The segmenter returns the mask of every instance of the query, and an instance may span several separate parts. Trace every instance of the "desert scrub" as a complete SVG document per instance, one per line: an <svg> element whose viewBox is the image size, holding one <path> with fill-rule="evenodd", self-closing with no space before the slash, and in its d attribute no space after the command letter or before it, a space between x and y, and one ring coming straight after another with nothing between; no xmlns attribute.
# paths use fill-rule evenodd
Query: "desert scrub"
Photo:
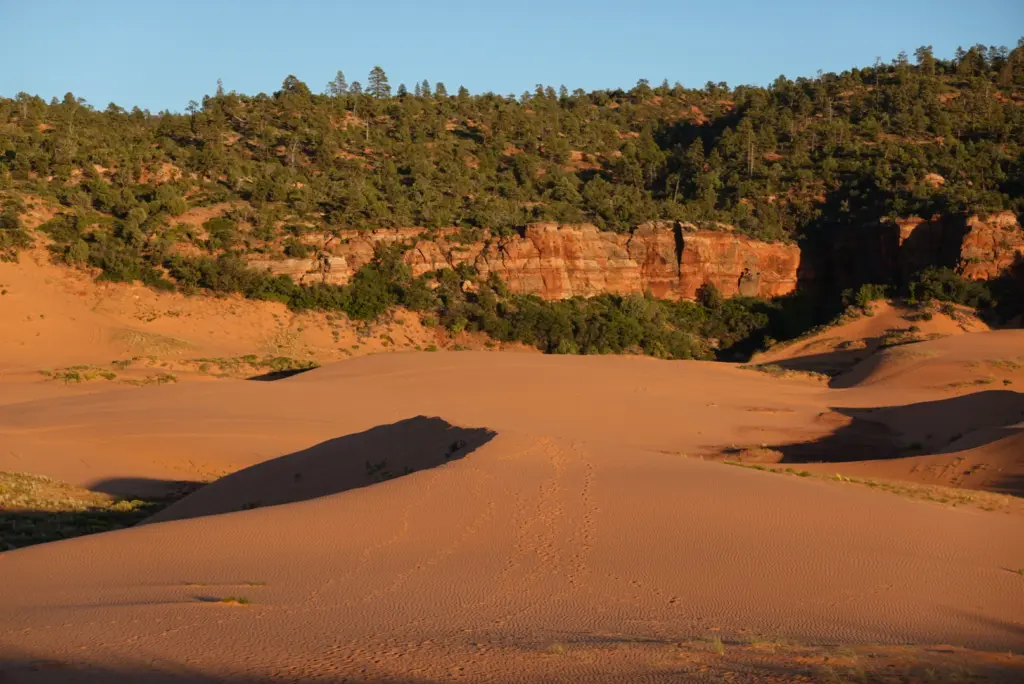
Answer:
<svg viewBox="0 0 1024 684"><path fill-rule="evenodd" d="M918 484L909 482L889 481L850 477L837 473L833 475L816 474L806 470L795 469L791 467L773 467L756 463L746 463L727 459L724 464L766 472L847 483L887 492L912 499L927 501L954 506L970 506L987 511L1008 510L1012 502L1019 501L1018 497L977 490L968 490L950 486Z"/></svg>
<svg viewBox="0 0 1024 684"><path fill-rule="evenodd" d="M93 380L102 379L108 381L112 381L116 379L117 375L112 371L92 366L80 365L54 370L43 370L39 373L53 380L64 382L66 384L87 382Z"/></svg>
<svg viewBox="0 0 1024 684"><path fill-rule="evenodd" d="M250 604L249 599L239 596L229 596L222 598L219 602L223 604L244 606Z"/></svg>
<svg viewBox="0 0 1024 684"><path fill-rule="evenodd" d="M814 371L794 370L787 369L777 364L767 363L769 364L750 364L739 366L744 370L751 370L761 372L775 377L813 380L817 382L829 382L831 378L826 374Z"/></svg>
<svg viewBox="0 0 1024 684"><path fill-rule="evenodd" d="M148 500L132 499L120 499L33 474L0 472L0 551L132 526L194 490L198 485L183 484L179 491L168 497Z"/></svg>
<svg viewBox="0 0 1024 684"><path fill-rule="evenodd" d="M879 344L879 348L883 349L941 338L945 336L938 333L922 334L917 326L911 326L907 329L898 329L886 331L881 338Z"/></svg>
<svg viewBox="0 0 1024 684"><path fill-rule="evenodd" d="M218 357L193 359L187 363L196 364L200 372L207 372L214 366L223 373L243 375L253 371L268 371L275 372L308 370L320 366L317 362L310 360L301 360L283 356L271 357L261 357L250 354L237 357Z"/></svg>

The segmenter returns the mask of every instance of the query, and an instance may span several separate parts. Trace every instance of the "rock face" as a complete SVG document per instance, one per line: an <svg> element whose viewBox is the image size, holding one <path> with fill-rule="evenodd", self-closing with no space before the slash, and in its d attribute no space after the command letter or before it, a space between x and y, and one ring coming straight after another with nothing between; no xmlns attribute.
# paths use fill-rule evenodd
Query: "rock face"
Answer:
<svg viewBox="0 0 1024 684"><path fill-rule="evenodd" d="M843 232L832 242L831 271L836 285L841 288L855 286L861 283L906 283L917 273L928 267L949 268L967 278L985 280L996 278L1024 257L1024 233L1016 217L1011 212L1001 212L984 218L959 216L902 219L894 223L881 223Z"/></svg>
<svg viewBox="0 0 1024 684"><path fill-rule="evenodd" d="M371 260L377 243L403 241L412 245L404 257L415 276L464 263L472 265L482 277L498 274L512 292L535 295L551 300L603 294L650 294L663 299L693 299L704 284L714 284L725 297L740 295L770 297L786 294L796 289L801 254L795 245L760 242L729 231L703 231L676 222L655 222L639 226L629 234L605 232L592 225L531 224L513 237L494 237L468 244L457 241L454 230L429 235L418 229L375 231L331 244L313 259L250 262L251 266L285 274L301 282L347 283L356 271Z"/></svg>
<svg viewBox="0 0 1024 684"><path fill-rule="evenodd" d="M778 243L767 243L727 233L713 232L684 234L678 294L685 299L694 299L698 289L705 283L712 283L726 296L742 295L747 296L776 297L793 292L796 288L801 255L798 246Z"/></svg>
<svg viewBox="0 0 1024 684"><path fill-rule="evenodd" d="M1024 258L1024 230L1019 223L1017 217L1009 212L1003 212L983 220L972 216L967 222L967 230L961 242L959 270L967 278L987 280L999 276Z"/></svg>
<svg viewBox="0 0 1024 684"><path fill-rule="evenodd" d="M836 235L825 258L803 259L797 245L757 241L729 230L710 231L675 222L652 222L637 227L629 234L605 232L592 225L532 224L510 237L491 235L478 242L462 242L453 228L429 233L419 228L388 229L356 234L327 244L314 258L250 261L251 266L291 277L297 281L345 284L363 266L371 261L377 244L400 242L411 246L403 256L415 276L467 263L483 277L496 273L513 292L554 300L608 293L623 295L648 293L663 299L695 299L701 286L712 283L725 296L777 297L795 291L798 279L819 282L827 280L834 287L854 287L862 283L904 282L925 267L948 267L971 279L993 279L1024 258L1024 232L1013 213L1004 212L987 217L945 217L928 220L915 218L866 226Z"/></svg>

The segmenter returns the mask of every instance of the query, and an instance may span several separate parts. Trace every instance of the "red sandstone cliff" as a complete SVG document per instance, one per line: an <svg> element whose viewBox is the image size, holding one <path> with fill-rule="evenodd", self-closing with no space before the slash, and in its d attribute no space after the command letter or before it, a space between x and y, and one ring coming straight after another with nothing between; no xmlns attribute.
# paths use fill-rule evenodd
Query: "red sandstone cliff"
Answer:
<svg viewBox="0 0 1024 684"><path fill-rule="evenodd" d="M590 225L531 224L521 234L466 244L456 241L451 231L429 236L419 229L376 231L342 240L314 259L250 262L254 267L263 268L307 282L318 280L342 285L372 257L375 244L402 240L412 245L404 257L415 275L468 262L484 277L495 272L514 292L555 299L611 293L627 294L651 292L654 296L669 299L693 299L698 289L707 282L715 285L725 297L741 295L775 297L795 290L801 253L795 245L757 241L729 231L702 231L675 222L657 222L641 225L629 234L608 233Z"/></svg>
<svg viewBox="0 0 1024 684"><path fill-rule="evenodd" d="M555 299L611 293L617 294L646 293L665 299L694 299L700 286L711 282L727 297L739 295L775 297L795 291L802 258L796 245L761 242L728 230L708 231L673 222L651 222L624 234L601 231L593 225L532 224L511 237L490 236L481 242L461 243L453 229L430 234L419 228L380 230L336 240L315 258L251 261L252 266L288 275L301 282L347 283L355 272L372 259L376 244L399 242L411 245L403 257L415 276L464 263L472 264L483 277L497 273L513 292ZM803 264L804 270L820 279L824 273L844 288L864 282L885 283L908 278L927 266L948 267L972 279L992 279L1024 256L1024 232L1012 212L1003 212L987 217L948 217L926 220L914 218L847 231L836 236L830 263Z"/></svg>

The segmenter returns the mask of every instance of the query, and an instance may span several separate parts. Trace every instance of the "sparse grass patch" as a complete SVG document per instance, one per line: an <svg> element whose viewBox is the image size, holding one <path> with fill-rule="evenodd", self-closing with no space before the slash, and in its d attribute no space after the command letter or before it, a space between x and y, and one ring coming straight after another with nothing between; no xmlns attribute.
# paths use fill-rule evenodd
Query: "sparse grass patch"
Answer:
<svg viewBox="0 0 1024 684"><path fill-rule="evenodd" d="M261 357L251 354L237 357L196 358L183 363L187 366L194 366L198 372L206 374L217 370L216 377L249 377L255 374L266 373L284 374L301 372L319 367L319 363L312 360L303 360L282 356L270 357Z"/></svg>
<svg viewBox="0 0 1024 684"><path fill-rule="evenodd" d="M196 489L195 485L183 484L179 492L165 498L148 500L120 499L33 474L0 472L0 550L7 550L52 541L132 526Z"/></svg>
<svg viewBox="0 0 1024 684"><path fill-rule="evenodd" d="M985 361L987 364L999 369L1009 371L1015 371L1024 370L1024 360L1018 359L990 359Z"/></svg>
<svg viewBox="0 0 1024 684"><path fill-rule="evenodd" d="M177 376L171 373L164 372L138 379L126 379L122 381L123 383L136 386L144 386L154 384L159 385L171 383L176 383L178 380Z"/></svg>
<svg viewBox="0 0 1024 684"><path fill-rule="evenodd" d="M739 464L751 464L766 463L773 464L781 462L784 456L782 452L769 448L765 445L760 446L734 447L724 450L723 454L730 456L730 461Z"/></svg>
<svg viewBox="0 0 1024 684"><path fill-rule="evenodd" d="M922 333L917 326L912 325L907 329L895 329L886 331L882 336L879 342L878 349L884 349L937 339L946 336L939 333Z"/></svg>
<svg viewBox="0 0 1024 684"><path fill-rule="evenodd" d="M98 379L103 379L109 381L116 379L117 375L112 371L93 366L83 365L78 365L61 369L53 370L41 370L40 374L53 380L64 382L66 384L87 382Z"/></svg>
<svg viewBox="0 0 1024 684"><path fill-rule="evenodd" d="M967 381L961 381L947 384L947 387L956 389L968 387L983 386L991 384L995 382L995 377L986 377Z"/></svg>
<svg viewBox="0 0 1024 684"><path fill-rule="evenodd" d="M222 598L218 601L223 604L245 606L250 604L249 599L239 596L229 596Z"/></svg>
<svg viewBox="0 0 1024 684"><path fill-rule="evenodd" d="M726 460L724 464L755 470L835 481L858 485L899 495L911 499L927 501L955 506L972 506L986 511L1005 510L1017 497L976 490L967 490L937 485L928 485L905 482L888 481L846 476L839 473L830 476L792 468L770 468L760 464Z"/></svg>
<svg viewBox="0 0 1024 684"><path fill-rule="evenodd" d="M826 374L813 371L795 370L787 369L777 364L771 363L766 364L748 364L740 366L741 369L758 371L776 377L791 379L806 379L826 383L831 380L830 376Z"/></svg>

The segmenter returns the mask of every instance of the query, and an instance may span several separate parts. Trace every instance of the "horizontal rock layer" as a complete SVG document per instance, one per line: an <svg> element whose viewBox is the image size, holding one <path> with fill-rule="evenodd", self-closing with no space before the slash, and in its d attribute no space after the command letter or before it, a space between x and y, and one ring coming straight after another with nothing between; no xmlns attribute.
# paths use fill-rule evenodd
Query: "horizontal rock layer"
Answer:
<svg viewBox="0 0 1024 684"><path fill-rule="evenodd" d="M307 282L347 283L358 269L371 260L376 244L401 241L411 245L403 257L415 276L465 263L473 266L483 278L496 273L514 293L531 294L552 300L609 293L624 295L647 293L666 299L693 299L704 284L714 284L725 297L739 295L774 297L794 291L801 254L795 245L757 241L729 231L701 231L680 223L660 222L641 225L629 234L609 233L591 225L532 224L513 237L491 237L479 242L461 243L451 230L429 235L419 229L380 230L354 236L330 245L314 258L252 261L250 265Z"/></svg>
<svg viewBox="0 0 1024 684"><path fill-rule="evenodd" d="M377 244L400 242L410 246L403 257L415 276L468 263L484 278L494 272L515 292L553 300L602 294L650 294L663 299L694 299L702 285L713 284L726 298L738 295L772 298L795 291L799 279L849 287L865 282L882 283L903 282L926 266L947 267L973 279L992 279L1024 257L1024 232L1013 213L1004 212L987 217L950 217L927 220L913 218L840 232L834 237L829 253L809 258L794 244L760 242L730 230L709 231L674 222L656 222L640 225L627 235L603 231L592 225L532 224L511 237L490 236L480 242L460 242L454 229L428 233L418 228L376 230L331 242L313 258L251 261L251 266L290 276L298 281L346 284L358 269L371 261Z"/></svg>

